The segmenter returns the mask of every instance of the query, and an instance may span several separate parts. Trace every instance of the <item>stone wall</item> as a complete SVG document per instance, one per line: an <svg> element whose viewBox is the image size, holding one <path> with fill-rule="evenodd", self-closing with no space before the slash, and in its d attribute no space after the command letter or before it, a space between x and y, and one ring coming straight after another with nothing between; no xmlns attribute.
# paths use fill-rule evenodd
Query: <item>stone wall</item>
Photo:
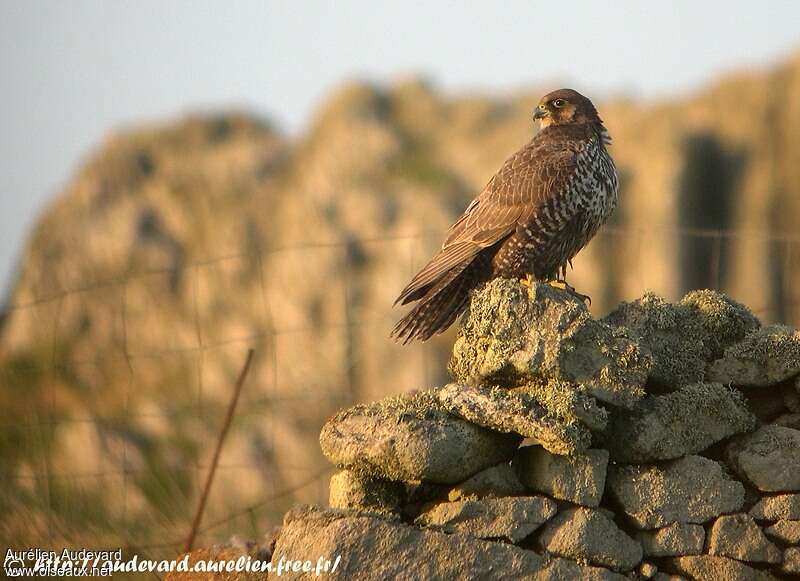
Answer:
<svg viewBox="0 0 800 581"><path fill-rule="evenodd" d="M454 383L343 410L328 421L319 437L323 452L340 470L330 481L330 508L300 506L287 514L274 546L273 559L342 555L341 567L333 576L343 579L431 578L638 579L774 579L800 574L800 332L782 325L764 326L746 307L715 291L694 291L673 304L651 294L621 305L601 320L593 319L580 299L546 285L496 279L475 296L455 342L450 367Z"/></svg>

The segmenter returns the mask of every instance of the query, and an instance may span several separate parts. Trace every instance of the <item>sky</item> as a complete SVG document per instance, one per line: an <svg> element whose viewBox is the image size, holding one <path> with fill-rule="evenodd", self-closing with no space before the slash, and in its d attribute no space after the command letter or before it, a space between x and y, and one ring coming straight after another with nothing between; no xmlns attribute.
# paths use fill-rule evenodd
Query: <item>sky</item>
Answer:
<svg viewBox="0 0 800 581"><path fill-rule="evenodd" d="M269 118L290 135L300 133L327 93L345 79L359 78L383 82L419 73L445 92L473 91L500 94L558 79L590 92L594 98L625 93L645 100L687 93L726 71L772 64L800 47L800 2L673 1L669 2L555 0L487 2L300 1L64 0L0 0L0 294L11 287L16 262L39 212L63 189L79 166L110 131L135 124L163 120L189 111L242 108Z"/></svg>

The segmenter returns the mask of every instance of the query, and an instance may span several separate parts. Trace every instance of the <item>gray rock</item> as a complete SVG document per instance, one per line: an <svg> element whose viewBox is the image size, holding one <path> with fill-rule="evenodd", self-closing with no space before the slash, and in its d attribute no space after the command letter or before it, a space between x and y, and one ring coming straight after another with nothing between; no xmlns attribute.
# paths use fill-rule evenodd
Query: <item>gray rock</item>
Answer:
<svg viewBox="0 0 800 581"><path fill-rule="evenodd" d="M800 413L792 413L790 414L784 414L778 417L772 422L773 424L790 428L797 430L800 430Z"/></svg>
<svg viewBox="0 0 800 581"><path fill-rule="evenodd" d="M583 560L619 571L628 571L636 567L642 559L642 549L639 543L626 534L602 511L580 507L574 507L562 511L543 527L539 540L542 546L550 553L577 560Z"/></svg>
<svg viewBox="0 0 800 581"><path fill-rule="evenodd" d="M568 292L556 289L546 284L536 283L530 288L515 280L495 279L474 295L454 346L449 368L455 380L462 383L483 383L511 387L523 385L537 379L560 379L584 385L590 394L604 401L621 405L631 405L644 395L644 387L652 362L650 355L624 330L593 320L584 303Z"/></svg>
<svg viewBox="0 0 800 581"><path fill-rule="evenodd" d="M723 513L740 510L744 502L744 488L742 484L731 479L717 462L698 456L689 456L658 466L638 465L610 465L607 489L638 528L650 529L663 527L674 522L703 523Z"/></svg>
<svg viewBox="0 0 800 581"><path fill-rule="evenodd" d="M673 459L702 451L718 441L736 434L754 429L756 425L756 418L749 410L740 392L719 384L701 384L684 387L677 391L661 396L648 396L636 404L632 410L618 409L612 412L610 426L604 439L613 459L619 462L634 463Z"/></svg>
<svg viewBox="0 0 800 581"><path fill-rule="evenodd" d="M332 476L329 489L329 503L332 508L345 510L374 512L382 514L399 514L405 493L405 489L402 484L376 478L366 477L349 470L342 470Z"/></svg>
<svg viewBox="0 0 800 581"><path fill-rule="evenodd" d="M444 409L470 422L499 432L517 434L535 439L548 449L559 454L575 454L587 449L591 441L591 435L588 429L577 421L565 422L551 414L529 395L523 392L511 392L505 388L454 384L449 384L437 392L438 400Z"/></svg>
<svg viewBox="0 0 800 581"><path fill-rule="evenodd" d="M513 467L509 463L505 462L486 469L476 474L452 488L448 494L448 499L452 502L474 498L500 497L507 496L517 496L524 493L525 489Z"/></svg>
<svg viewBox="0 0 800 581"><path fill-rule="evenodd" d="M782 571L787 574L793 574L800 575L800 547L790 547L785 550L783 560Z"/></svg>
<svg viewBox="0 0 800 581"><path fill-rule="evenodd" d="M670 561L673 567L680 573L694 579L705 581L773 581L777 579L767 572L758 570L748 566L736 560L719 556L701 555L699 556L688 556L675 558Z"/></svg>
<svg viewBox="0 0 800 581"><path fill-rule="evenodd" d="M783 559L780 549L767 539L764 533L751 517L746 514L720 516L712 526L709 535L708 552L712 555L728 557L747 562L779 563Z"/></svg>
<svg viewBox="0 0 800 581"><path fill-rule="evenodd" d="M421 481L450 484L458 483L485 468L510 459L521 440L518 436L498 433L472 424L450 414L442 407L433 389L409 395L391 397L370 405L358 405L338 413L323 426L320 438L322 451L330 461L339 466L368 476L406 482Z"/></svg>
<svg viewBox="0 0 800 581"><path fill-rule="evenodd" d="M601 568L581 566L569 560L542 556L512 545L474 539L464 535L450 535L433 530L422 530L403 524L365 516L350 515L308 507L300 507L287 514L276 542L273 560L275 565L280 557L316 562L321 555L329 558L342 557L336 570L325 577L334 580L357 579L367 581L464 578L465 572L474 579L514 579L549 580L586 579L592 581L626 581L625 577ZM291 578L316 578L314 571Z"/></svg>
<svg viewBox="0 0 800 581"><path fill-rule="evenodd" d="M641 544L646 557L662 557L696 555L702 554L705 540L705 529L700 524L674 523L665 527L651 531L639 531L636 536Z"/></svg>
<svg viewBox="0 0 800 581"><path fill-rule="evenodd" d="M731 462L736 470L762 491L786 492L800 490L800 431L782 426L768 425L745 437L729 444L727 452Z"/></svg>
<svg viewBox="0 0 800 581"><path fill-rule="evenodd" d="M607 323L625 327L647 347L652 355L654 362L650 375L650 380L658 385L671 388L703 381L706 365L704 340L707 335L693 309L686 305L672 304L652 293L648 293L633 302L622 303L603 320Z"/></svg>
<svg viewBox="0 0 800 581"><path fill-rule="evenodd" d="M682 298L678 305L688 308L691 313L693 319L697 321L704 332L703 343L705 350L704 355L705 361L712 361L721 357L727 347L741 340L750 332L760 327L761 323L748 307L715 290L704 289L691 291Z"/></svg>
<svg viewBox="0 0 800 581"><path fill-rule="evenodd" d="M727 348L722 358L714 362L708 369L708 377L711 381L744 386L767 386L779 383L800 373L800 333L793 328L781 325L771 325L751 332L740 342Z"/></svg>
<svg viewBox="0 0 800 581"><path fill-rule="evenodd" d="M505 539L515 544L523 539L556 514L556 503L551 499L541 496L531 497L511 497L441 503L424 512L414 522L421 526L434 526L448 533L458 533L481 539Z"/></svg>
<svg viewBox="0 0 800 581"><path fill-rule="evenodd" d="M781 520L764 530L765 534L769 537L777 540L785 544L795 545L800 544L800 520Z"/></svg>
<svg viewBox="0 0 800 581"><path fill-rule="evenodd" d="M581 454L569 457L551 454L540 446L527 446L519 449L514 460L514 465L522 483L535 491L547 494L555 498L590 507L598 507L604 491L609 455L605 449L591 449Z"/></svg>
<svg viewBox="0 0 800 581"><path fill-rule="evenodd" d="M608 413L606 409L598 404L597 399L589 394L587 387L564 380L552 379L546 379L534 380L523 386L511 389L511 391L526 393L537 401L552 415L568 423L579 422L587 426L590 430L601 431L606 429L608 422Z"/></svg>
<svg viewBox="0 0 800 581"><path fill-rule="evenodd" d="M800 494L780 494L761 498L751 509L748 513L756 520L774 521L783 520L800 520Z"/></svg>

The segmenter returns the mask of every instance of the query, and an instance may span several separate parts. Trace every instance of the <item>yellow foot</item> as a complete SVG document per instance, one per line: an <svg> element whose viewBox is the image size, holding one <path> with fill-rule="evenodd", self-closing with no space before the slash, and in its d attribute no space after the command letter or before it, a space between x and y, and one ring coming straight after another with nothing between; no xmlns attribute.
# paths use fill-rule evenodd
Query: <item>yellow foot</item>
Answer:
<svg viewBox="0 0 800 581"><path fill-rule="evenodd" d="M525 278L520 280L520 283L530 289L534 287L533 286L535 282L535 278L530 274L526 274Z"/></svg>
<svg viewBox="0 0 800 581"><path fill-rule="evenodd" d="M564 280L556 280L552 281L549 281L548 284L553 287L565 290L580 299L581 301L586 302L591 306L591 297L577 292L575 288L570 285Z"/></svg>

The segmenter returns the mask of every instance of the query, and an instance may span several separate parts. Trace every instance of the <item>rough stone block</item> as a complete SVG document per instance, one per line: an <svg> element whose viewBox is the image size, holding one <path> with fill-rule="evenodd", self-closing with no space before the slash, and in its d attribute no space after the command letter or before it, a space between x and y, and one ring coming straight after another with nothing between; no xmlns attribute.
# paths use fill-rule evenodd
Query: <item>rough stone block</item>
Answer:
<svg viewBox="0 0 800 581"><path fill-rule="evenodd" d="M779 563L783 559L780 549L767 539L764 533L750 516L746 514L720 516L714 523L709 534L708 554L728 557L747 562Z"/></svg>
<svg viewBox="0 0 800 581"><path fill-rule="evenodd" d="M641 531L635 536L642 545L645 557L661 557L699 555L703 553L705 538L705 530L702 525L685 523L674 523L665 527L650 531Z"/></svg>
<svg viewBox="0 0 800 581"><path fill-rule="evenodd" d="M525 497L492 498L443 503L436 505L420 515L415 522L421 526L432 526L449 533L458 533L481 539L505 539L515 544L524 539L556 513L556 503L551 499L541 496Z"/></svg>
<svg viewBox="0 0 800 581"><path fill-rule="evenodd" d="M623 329L594 320L583 302L570 293L538 282L530 288L515 280L495 279L474 295L455 343L449 368L455 380L462 383L481 383L514 387L539 379L559 379L582 384L590 394L601 400L619 405L630 405L642 397L652 361L648 352Z"/></svg>
<svg viewBox="0 0 800 581"><path fill-rule="evenodd" d="M755 429L757 419L749 410L740 392L719 384L695 384L662 396L648 396L636 404L631 410L619 409L612 412L610 425L604 439L614 460L626 463L635 463L674 459L690 454L701 452L713 444L733 435Z"/></svg>
<svg viewBox="0 0 800 581"><path fill-rule="evenodd" d="M768 386L776 384L800 374L800 332L790 327L779 325L771 325L751 332L741 341L727 348L722 358L714 362L708 369L708 377L711 381L742 386Z"/></svg>
<svg viewBox="0 0 800 581"><path fill-rule="evenodd" d="M638 565L642 559L642 549L639 543L625 533L602 511L580 507L565 509L543 527L539 540L542 546L550 553L607 567L619 571L629 571Z"/></svg>
<svg viewBox="0 0 800 581"><path fill-rule="evenodd" d="M744 502L744 488L742 484L731 479L715 461L698 456L688 456L662 465L610 466L607 488L635 525L643 529L661 528L674 522L695 523L704 523L721 514L739 510Z"/></svg>
<svg viewBox="0 0 800 581"><path fill-rule="evenodd" d="M341 411L325 424L320 435L321 450L332 463L367 476L407 482L424 481L448 484L457 483L488 467L510 459L522 439L515 435L503 434L480 427L448 413L439 402L433 389L412 394L391 397L370 405L360 405Z"/></svg>
<svg viewBox="0 0 800 581"><path fill-rule="evenodd" d="M598 507L604 491L609 455L605 449L591 449L581 454L569 457L551 454L539 446L528 446L519 449L514 461L514 465L523 484L535 491L547 494L555 498L590 507Z"/></svg>

